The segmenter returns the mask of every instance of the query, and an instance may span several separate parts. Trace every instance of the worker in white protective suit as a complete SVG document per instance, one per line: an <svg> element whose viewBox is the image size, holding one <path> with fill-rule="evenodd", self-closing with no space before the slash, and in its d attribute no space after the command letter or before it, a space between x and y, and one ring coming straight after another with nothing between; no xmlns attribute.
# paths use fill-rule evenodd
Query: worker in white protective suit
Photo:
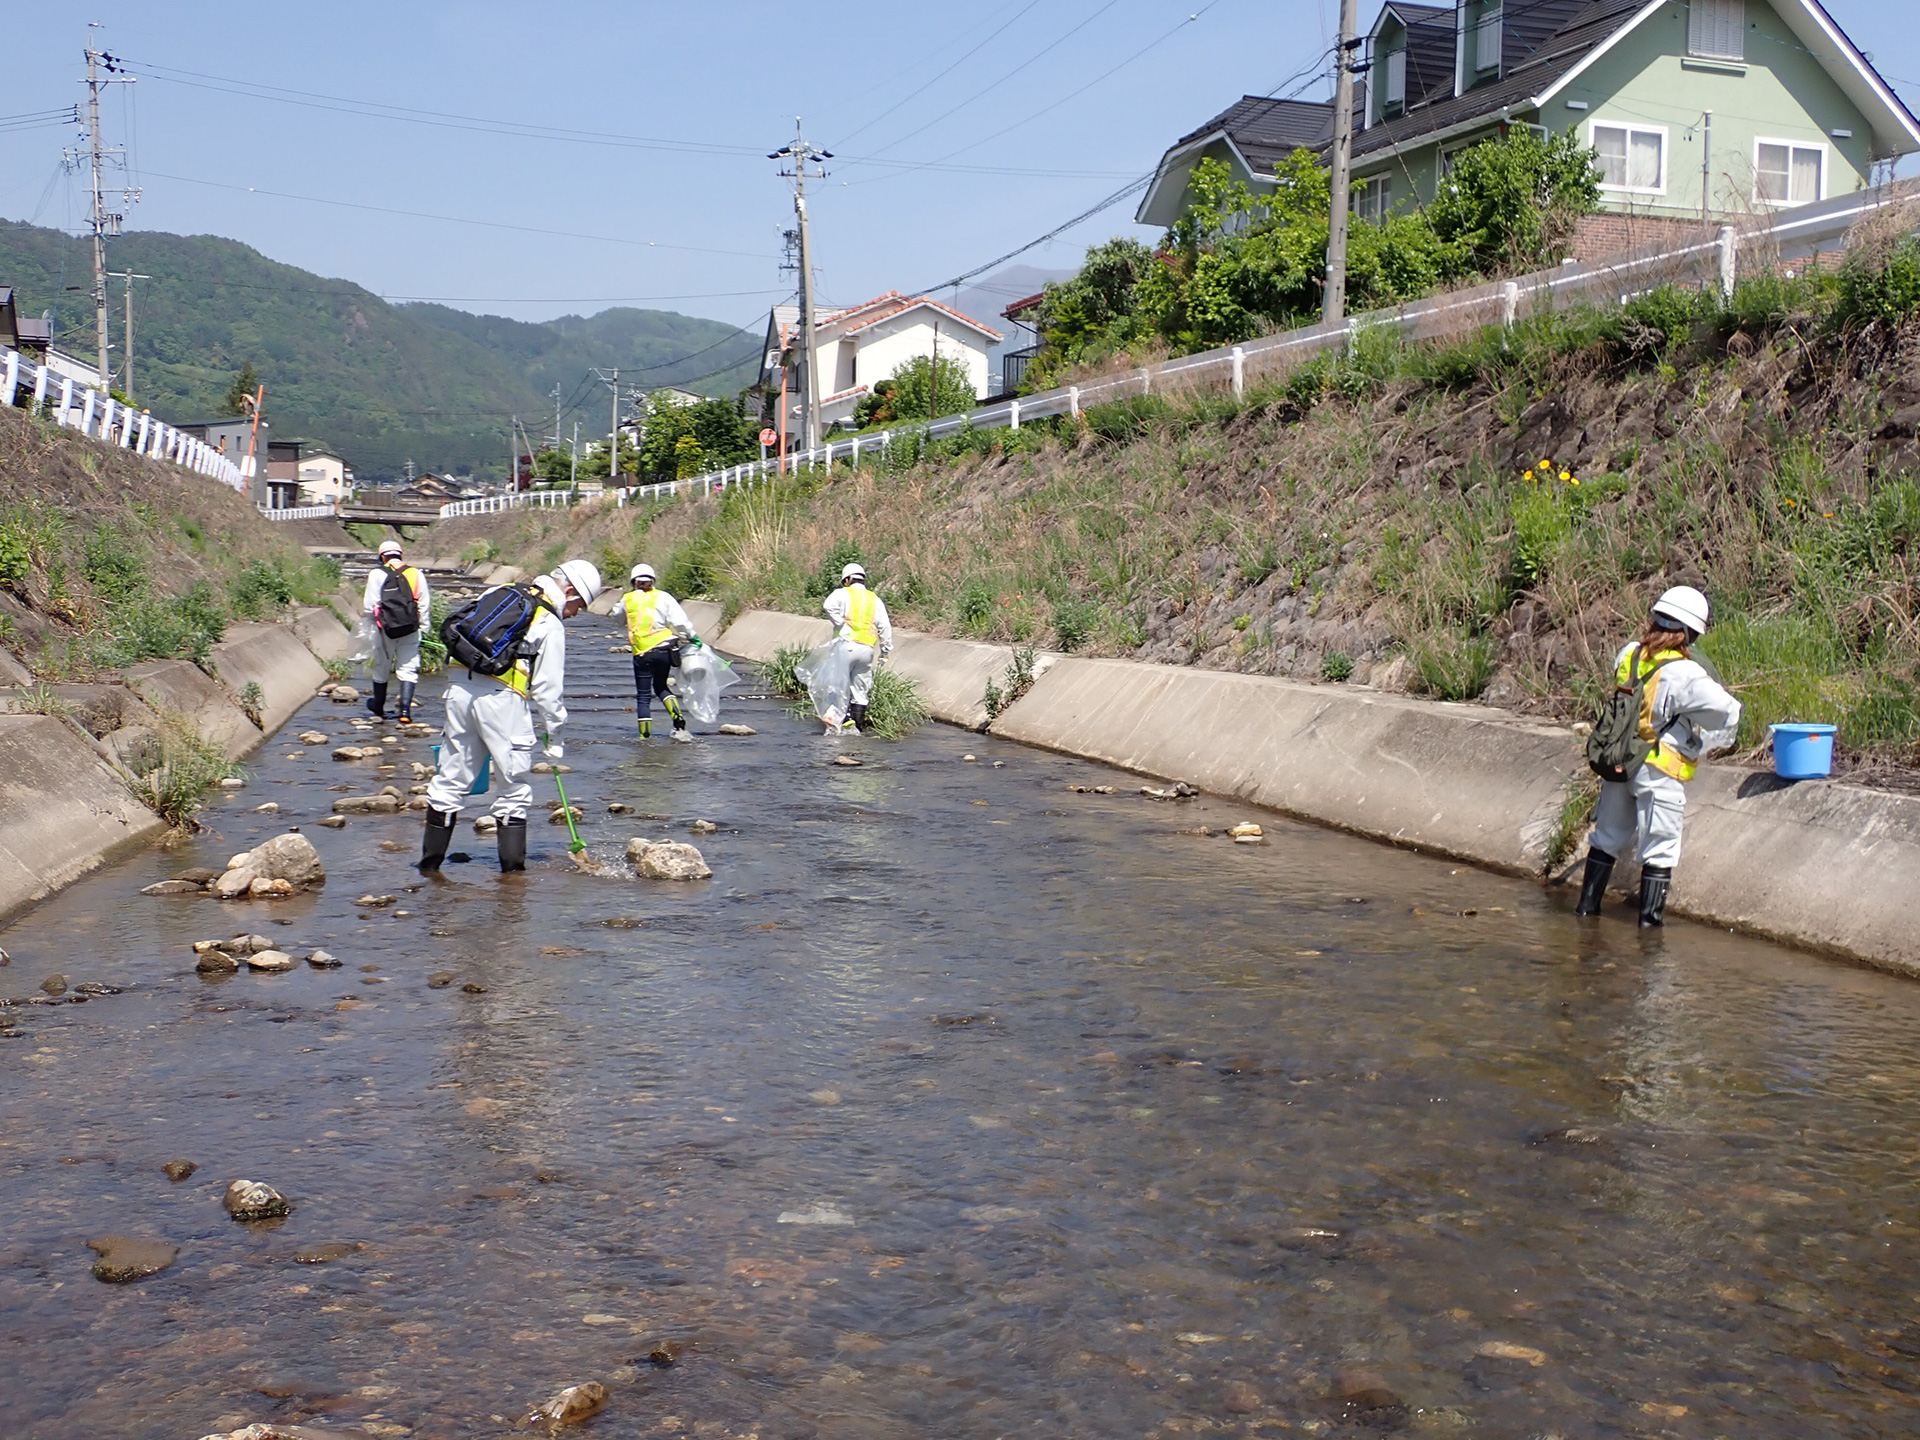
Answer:
<svg viewBox="0 0 1920 1440"><path fill-rule="evenodd" d="M892 630L886 606L877 594L867 588L864 568L856 562L843 567L840 586L823 601L823 610L835 628L839 639L850 642L849 689L849 715L845 726L863 732L876 669L893 650Z"/></svg>
<svg viewBox="0 0 1920 1440"><path fill-rule="evenodd" d="M449 685L446 694L446 727L438 767L427 788L428 808L420 869L437 870L445 856L458 815L485 756L491 754L499 861L502 872L524 871L527 845L526 815L532 798L530 777L537 722L547 759L558 762L564 754L559 735L568 718L564 701L566 636L562 621L583 611L603 588L596 566L576 558L532 582L539 592L536 610L518 645L519 658L498 678L469 672Z"/></svg>
<svg viewBox="0 0 1920 1440"><path fill-rule="evenodd" d="M373 688L367 707L377 718L386 719L386 700L391 679L400 681L398 720L412 722L412 702L419 676L421 635L432 611L429 582L419 569L405 565L402 545L390 538L378 546L376 566L369 571L361 610L373 632L373 645L366 664Z"/></svg>
<svg viewBox="0 0 1920 1440"><path fill-rule="evenodd" d="M672 722L672 740L683 743L690 741L684 710L669 688L670 671L680 664L680 643L698 641L698 636L683 608L672 595L656 587L656 574L652 566L642 563L633 567L630 577L632 587L623 602L633 659L639 739L651 739L651 699L659 696Z"/></svg>
<svg viewBox="0 0 1920 1440"><path fill-rule="evenodd" d="M1690 648L1708 628L1708 599L1695 588L1683 586L1667 590L1654 605L1645 633L1618 653L1615 668L1616 685L1628 689L1653 669L1640 694L1640 740L1653 746L1644 764L1625 782L1603 781L1576 914L1597 915L1616 860L1637 845L1641 866L1639 924L1644 927L1662 926L1672 874L1680 856L1687 781L1695 775L1700 755L1732 744L1742 708L1707 666L1691 657Z"/></svg>

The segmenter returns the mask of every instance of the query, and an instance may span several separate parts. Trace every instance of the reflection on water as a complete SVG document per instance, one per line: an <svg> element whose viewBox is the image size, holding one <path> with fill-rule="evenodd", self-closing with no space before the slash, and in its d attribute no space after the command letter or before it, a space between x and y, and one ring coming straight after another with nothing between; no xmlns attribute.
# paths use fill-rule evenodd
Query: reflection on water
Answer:
<svg viewBox="0 0 1920 1440"><path fill-rule="evenodd" d="M596 1378L614 1392L595 1436L939 1437L1332 1434L1907 1436L1915 1431L1914 1153L1920 988L1683 924L1643 943L1624 911L1585 931L1535 887L1277 822L1259 847L1174 832L1247 818L1229 802L1152 803L1096 767L933 726L903 745L853 742L864 768L832 767L834 746L764 703L733 707L761 735L637 751L611 625L577 623L570 787L597 855L710 818L713 881L685 887L576 875L560 828L535 823L533 873L502 881L487 838L461 836L474 861L422 886L408 869L418 816L315 829L337 786L372 774L286 742L310 723L345 733L347 707L310 705L186 853L146 855L80 884L7 930L0 993L26 995L52 971L124 989L80 1004L22 1007L0 1052L0 1308L9 1437L181 1437L276 1417L433 1438L496 1434L566 1383ZM332 874L324 894L268 905L138 898L140 884L227 855L288 823L304 824ZM187 944L240 928L336 953L344 969L202 981ZM118 1232L178 1243L174 1267L133 1286L95 1282L86 1239ZM234 1177L268 1181L296 1203L285 1222L235 1225L218 1200ZM402 916L352 905L366 891L399 894ZM646 1358L663 1338L686 1346L671 1368ZM202 1168L177 1185L160 1168L178 1155ZM1112 797L1068 793L1066 783L1117 783ZM610 800L672 820L607 815Z"/></svg>

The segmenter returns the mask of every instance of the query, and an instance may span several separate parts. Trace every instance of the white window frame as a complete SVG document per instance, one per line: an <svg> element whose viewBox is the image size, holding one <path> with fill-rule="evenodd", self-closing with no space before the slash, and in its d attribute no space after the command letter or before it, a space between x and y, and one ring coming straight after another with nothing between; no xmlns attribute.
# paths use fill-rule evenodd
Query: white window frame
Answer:
<svg viewBox="0 0 1920 1440"><path fill-rule="evenodd" d="M1831 147L1823 141L1793 140L1777 137L1755 136L1751 160L1753 168L1752 189L1753 203L1771 208L1789 208L1800 205L1817 203L1828 197L1831 160ZM1797 150L1817 150L1821 153L1819 193L1810 200L1795 200L1790 197L1782 200L1766 200L1759 196L1759 149L1763 144L1786 147L1789 153L1788 168L1789 192L1792 179L1792 151Z"/></svg>
<svg viewBox="0 0 1920 1440"><path fill-rule="evenodd" d="M1664 196L1667 192L1670 157L1670 134L1667 126L1598 117L1587 122L1587 135L1589 147L1597 151L1597 138L1595 133L1599 128L1618 129L1629 133L1628 149L1629 161L1631 156L1631 132L1658 134L1660 138L1660 173L1658 185L1649 188L1626 185L1615 185L1602 181L1599 187L1604 191L1616 194Z"/></svg>
<svg viewBox="0 0 1920 1440"><path fill-rule="evenodd" d="M1501 72L1503 55L1504 0L1484 0L1477 20L1471 28L1473 50L1468 71L1470 79L1488 71ZM1480 63L1483 54L1490 47L1494 53L1491 65Z"/></svg>
<svg viewBox="0 0 1920 1440"><path fill-rule="evenodd" d="M1387 52L1383 66L1384 73L1381 94L1381 106L1383 114L1387 107L1397 105L1404 111L1406 100L1406 77L1407 47L1404 39L1398 47Z"/></svg>
<svg viewBox="0 0 1920 1440"><path fill-rule="evenodd" d="M1350 192L1349 209L1354 218L1370 223L1381 223L1391 211L1391 175L1384 173L1355 180Z"/></svg>
<svg viewBox="0 0 1920 1440"><path fill-rule="evenodd" d="M1689 0L1687 53L1689 57L1743 63L1745 59L1744 48L1746 21L1745 0ZM1733 51L1717 50L1696 44L1698 37L1695 19L1702 6L1718 7L1722 5L1734 7L1738 12L1732 19L1732 31L1738 46Z"/></svg>

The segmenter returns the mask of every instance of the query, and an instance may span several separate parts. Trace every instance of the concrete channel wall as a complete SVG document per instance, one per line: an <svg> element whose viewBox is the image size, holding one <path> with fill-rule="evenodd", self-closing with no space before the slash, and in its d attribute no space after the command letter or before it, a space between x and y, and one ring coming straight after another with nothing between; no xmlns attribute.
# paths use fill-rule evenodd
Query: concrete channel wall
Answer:
<svg viewBox="0 0 1920 1440"><path fill-rule="evenodd" d="M234 626L213 650L209 665L219 679L184 661L151 661L129 668L120 678L138 702L119 707L130 720L124 729L94 736L77 718L21 713L0 713L0 920L166 832L166 822L133 797L111 758L124 750L115 740L136 730L150 734L151 715L184 717L205 740L236 760L252 751L307 700L326 676L319 659L345 656L351 636L329 610L302 610L287 624ZM239 707L238 694L250 681L261 687L261 727ZM110 708L95 703L83 712L94 723Z"/></svg>
<svg viewBox="0 0 1920 1440"><path fill-rule="evenodd" d="M1033 688L992 722L994 735L1205 789L1408 848L1431 851L1513 874L1539 875L1561 806L1584 770L1581 740L1569 730L1486 707L1425 701L1371 690L1117 660L1042 657ZM1709 763L1689 788L1685 856L1676 873L1672 912L1920 978L1920 799L1831 781L1782 782L1766 771ZM896 631L898 668L918 681L935 717L979 729L986 720L979 692L1006 672L1007 648ZM828 632L824 621L763 611L743 613L719 640L722 650L764 662L779 644L817 644ZM1617 880L1636 883L1631 867L1623 866Z"/></svg>

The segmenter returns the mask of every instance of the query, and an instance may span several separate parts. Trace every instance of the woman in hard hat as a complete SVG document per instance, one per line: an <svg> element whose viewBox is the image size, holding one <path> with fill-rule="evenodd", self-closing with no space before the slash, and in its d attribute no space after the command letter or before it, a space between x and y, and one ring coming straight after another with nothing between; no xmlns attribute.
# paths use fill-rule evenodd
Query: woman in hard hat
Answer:
<svg viewBox="0 0 1920 1440"><path fill-rule="evenodd" d="M856 562L843 567L840 586L823 601L823 610L835 628L839 639L850 642L849 691L849 716L846 724L858 732L864 730L876 666L893 650L893 639L887 608L878 595L867 588L864 568Z"/></svg>
<svg viewBox="0 0 1920 1440"><path fill-rule="evenodd" d="M377 718L387 720L386 701L391 679L399 680L398 720L413 722L413 699L420 672L421 634L431 615L431 594L427 579L419 569L405 565L403 548L397 540L387 539L378 547L376 564L369 572L361 610L374 630L374 644L367 663L373 690L366 707Z"/></svg>
<svg viewBox="0 0 1920 1440"><path fill-rule="evenodd" d="M1686 781L1694 776L1700 755L1731 743L1742 708L1707 666L1691 657L1690 648L1706 630L1709 617L1708 599L1696 588L1681 586L1667 590L1655 604L1643 636L1623 648L1616 659L1616 684L1628 688L1653 665L1659 667L1641 693L1640 739L1653 745L1645 763L1625 782L1603 781L1576 915L1597 915L1617 858L1639 842L1640 873L1639 922L1642 927L1662 926L1672 872L1680 857Z"/></svg>
<svg viewBox="0 0 1920 1440"><path fill-rule="evenodd" d="M683 743L690 741L683 708L669 689L669 671L679 663L679 648L681 641L697 641L698 636L682 607L672 595L656 587L656 574L652 566L642 563L633 567L630 577L632 587L623 602L632 652L639 738L647 741L651 735L651 700L659 696L672 722L672 740Z"/></svg>

